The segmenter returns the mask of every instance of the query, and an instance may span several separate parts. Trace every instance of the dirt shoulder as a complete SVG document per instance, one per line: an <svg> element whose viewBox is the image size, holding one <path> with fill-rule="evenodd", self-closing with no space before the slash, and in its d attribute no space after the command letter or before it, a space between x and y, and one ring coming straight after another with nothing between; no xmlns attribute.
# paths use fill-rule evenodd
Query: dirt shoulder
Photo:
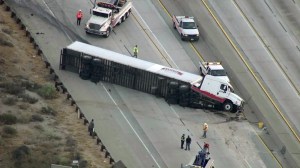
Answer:
<svg viewBox="0 0 300 168"><path fill-rule="evenodd" d="M0 167L11 168L15 167L26 168L35 168L50 167L51 164L60 164L70 166L73 160L80 160L81 167L102 168L110 167L108 161L99 150L99 146L95 144L95 140L88 136L87 127L83 125L83 120L79 120L75 112L75 108L71 106L65 95L56 92L53 82L53 76L49 74L49 69L46 69L43 61L31 44L25 34L10 16L10 12L4 11L4 6L0 6L0 108Z"/></svg>

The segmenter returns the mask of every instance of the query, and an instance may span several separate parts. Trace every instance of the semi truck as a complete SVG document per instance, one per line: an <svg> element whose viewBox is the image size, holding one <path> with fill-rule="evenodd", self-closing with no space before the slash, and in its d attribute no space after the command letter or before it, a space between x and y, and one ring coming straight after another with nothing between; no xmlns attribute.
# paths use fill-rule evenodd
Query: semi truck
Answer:
<svg viewBox="0 0 300 168"><path fill-rule="evenodd" d="M212 108L227 111L233 111L242 110L244 103L243 99L233 92L232 86L226 80L209 75L203 77L199 75L168 67L121 54L98 47L76 41L62 50L61 54L60 69L73 71L77 72L82 79L89 80L96 83L100 81L108 82L152 94L156 96L165 98L168 104L178 104L184 107L203 108Z"/></svg>
<svg viewBox="0 0 300 168"><path fill-rule="evenodd" d="M221 64L221 62L199 62L199 69L200 73L202 76L209 75L215 76L219 78L221 78L228 82L230 82L229 77L228 77L226 72Z"/></svg>
<svg viewBox="0 0 300 168"><path fill-rule="evenodd" d="M177 30L180 35L181 39L183 40L198 41L199 39L199 34L198 27L194 20L194 17L188 16L176 16L174 15L172 16L173 28Z"/></svg>
<svg viewBox="0 0 300 168"><path fill-rule="evenodd" d="M132 2L127 0L110 0L106 2L98 2L96 7L91 10L91 16L89 20L87 22L85 28L86 33L88 34L90 33L103 36L107 38L108 37L115 26L120 24L126 20L129 16L131 12L132 4Z"/></svg>

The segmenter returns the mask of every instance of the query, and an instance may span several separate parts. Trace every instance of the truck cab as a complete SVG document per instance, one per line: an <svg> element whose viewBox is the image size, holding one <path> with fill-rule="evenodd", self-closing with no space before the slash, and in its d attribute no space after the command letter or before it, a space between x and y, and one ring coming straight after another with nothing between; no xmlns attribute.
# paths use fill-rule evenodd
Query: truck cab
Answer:
<svg viewBox="0 0 300 168"><path fill-rule="evenodd" d="M199 67L200 73L202 76L209 75L215 76L219 78L223 79L228 82L230 82L229 77L228 77L226 72L220 62L199 62Z"/></svg>
<svg viewBox="0 0 300 168"><path fill-rule="evenodd" d="M244 100L236 94L235 95L234 90L230 83L223 79L214 76L208 75L206 75L202 80L194 83L192 83L192 90L214 101L215 103L220 105L224 111L228 111L233 112L237 110L243 110Z"/></svg>
<svg viewBox="0 0 300 168"><path fill-rule="evenodd" d="M173 24L174 29L176 29L180 35L182 40L186 40L197 41L199 40L199 34L198 27L194 20L194 17L184 16L174 16L174 14L172 18Z"/></svg>

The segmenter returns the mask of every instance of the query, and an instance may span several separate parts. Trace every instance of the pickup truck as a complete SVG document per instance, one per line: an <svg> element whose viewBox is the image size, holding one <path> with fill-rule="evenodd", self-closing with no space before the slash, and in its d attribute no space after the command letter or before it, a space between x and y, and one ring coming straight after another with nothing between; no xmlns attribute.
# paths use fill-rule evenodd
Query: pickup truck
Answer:
<svg viewBox="0 0 300 168"><path fill-rule="evenodd" d="M228 78L227 74L224 69L220 62L199 62L199 66L200 74L204 76L206 75L210 75L218 77L225 80L225 81L230 82L229 78Z"/></svg>
<svg viewBox="0 0 300 168"><path fill-rule="evenodd" d="M194 19L194 17L186 16L177 16L173 15L172 18L173 24L173 28L177 30L180 35L182 40L198 41L199 39L199 34L198 27L195 22Z"/></svg>

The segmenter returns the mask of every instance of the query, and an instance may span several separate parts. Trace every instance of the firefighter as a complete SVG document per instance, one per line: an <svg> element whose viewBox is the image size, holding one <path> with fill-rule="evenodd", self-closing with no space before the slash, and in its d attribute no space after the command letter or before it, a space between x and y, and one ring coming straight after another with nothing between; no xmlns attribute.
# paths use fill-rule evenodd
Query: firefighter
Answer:
<svg viewBox="0 0 300 168"><path fill-rule="evenodd" d="M135 47L133 49L133 56L137 58L138 50L138 48L136 44Z"/></svg>
<svg viewBox="0 0 300 168"><path fill-rule="evenodd" d="M76 15L77 19L77 25L80 25L81 19L83 18L83 14L81 10L79 10Z"/></svg>

